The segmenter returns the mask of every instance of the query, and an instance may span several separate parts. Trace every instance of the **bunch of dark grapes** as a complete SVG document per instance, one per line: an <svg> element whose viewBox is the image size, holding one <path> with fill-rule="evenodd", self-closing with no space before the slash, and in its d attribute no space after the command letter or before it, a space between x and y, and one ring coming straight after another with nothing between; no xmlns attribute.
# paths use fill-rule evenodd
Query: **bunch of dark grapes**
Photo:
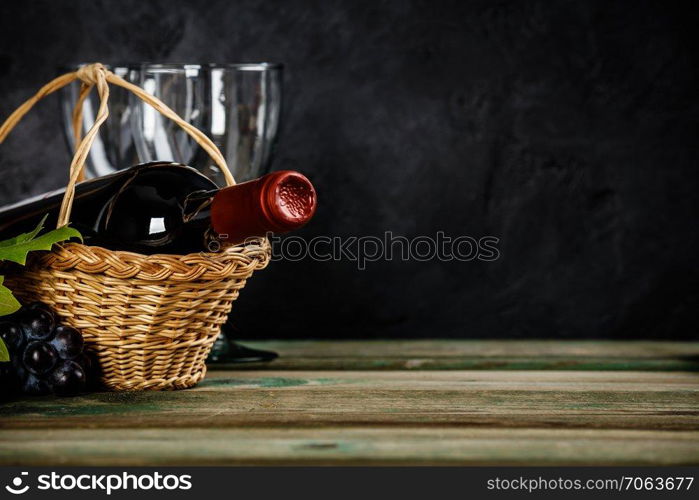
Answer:
<svg viewBox="0 0 699 500"><path fill-rule="evenodd" d="M83 350L83 338L79 331L71 327L58 324L54 313L48 305L36 301L11 316L0 318L0 335L10 354L10 363L0 363L0 391L9 392L17 391L25 394L38 395L53 394L62 395L74 395L85 391L89 379L94 379L92 359Z"/></svg>

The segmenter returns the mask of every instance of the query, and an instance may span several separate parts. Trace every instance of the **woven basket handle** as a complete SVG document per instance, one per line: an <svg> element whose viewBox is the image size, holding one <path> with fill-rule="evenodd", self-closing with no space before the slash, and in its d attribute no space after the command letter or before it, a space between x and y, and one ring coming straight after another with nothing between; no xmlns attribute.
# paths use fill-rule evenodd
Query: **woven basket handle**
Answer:
<svg viewBox="0 0 699 500"><path fill-rule="evenodd" d="M134 84L128 82L108 70L100 62L81 67L76 71L59 76L44 86L33 96L17 108L0 127L0 144L28 111L41 99L76 80L82 81L80 92L73 114L72 124L77 146L70 167L70 174L58 219L57 227L65 226L69 223L75 192L75 184L82 179L82 174L88 154L101 126L108 117L109 83L125 88L150 105L163 115L176 123L204 149L219 167L224 175L227 185L234 185L235 181L220 150L204 133L184 120L161 101ZM97 87L100 103L94 124L86 134L84 138L80 139L80 124L82 116L82 106L93 86Z"/></svg>

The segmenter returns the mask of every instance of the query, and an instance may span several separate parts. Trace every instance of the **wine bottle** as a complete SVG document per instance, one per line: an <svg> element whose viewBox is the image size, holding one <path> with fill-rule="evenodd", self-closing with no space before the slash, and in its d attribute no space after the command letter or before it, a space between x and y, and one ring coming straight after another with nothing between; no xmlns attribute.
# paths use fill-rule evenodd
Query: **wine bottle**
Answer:
<svg viewBox="0 0 699 500"><path fill-rule="evenodd" d="M145 254L165 253L184 254L202 251L217 251L223 243L242 243L247 237L262 236L269 232L283 233L301 227L313 216L316 206L316 193L310 181L300 173L291 171L276 171L258 179L222 189L195 169L175 163L155 162L135 166L104 177L77 183L70 224L82 233L86 244L100 246L114 250L125 250ZM58 190L11 205L0 208L0 240L32 230L44 215L48 214L46 227L55 226L65 190Z"/></svg>

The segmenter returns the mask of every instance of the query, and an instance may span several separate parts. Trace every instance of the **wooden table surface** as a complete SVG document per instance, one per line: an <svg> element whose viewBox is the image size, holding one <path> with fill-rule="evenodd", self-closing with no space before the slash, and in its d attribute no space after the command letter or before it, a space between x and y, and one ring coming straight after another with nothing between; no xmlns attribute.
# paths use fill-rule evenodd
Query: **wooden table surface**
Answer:
<svg viewBox="0 0 699 500"><path fill-rule="evenodd" d="M172 392L98 393L72 398L28 398L0 404L0 465L14 465L406 464L635 465L699 464L699 342L410 341L304 342L261 342L248 345L278 350L283 357L271 364L214 368L196 389Z"/></svg>

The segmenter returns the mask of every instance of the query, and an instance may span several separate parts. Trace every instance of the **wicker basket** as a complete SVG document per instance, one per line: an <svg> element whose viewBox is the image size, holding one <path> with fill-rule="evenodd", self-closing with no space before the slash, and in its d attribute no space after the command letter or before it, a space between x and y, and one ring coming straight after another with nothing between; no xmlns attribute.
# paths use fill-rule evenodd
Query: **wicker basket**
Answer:
<svg viewBox="0 0 699 500"><path fill-rule="evenodd" d="M95 353L100 366L102 384L110 390L157 390L190 388L205 376L205 360L240 290L254 271L266 267L270 257L269 241L261 238L242 245L224 248L221 252L184 255L142 255L71 243L55 246L53 251L32 256L25 267L7 266L6 285L24 300L40 300L54 307L63 322L83 332L87 348ZM87 154L101 124L107 118L108 82L127 88L184 128L214 158L231 186L234 181L220 152L204 134L184 121L162 103L139 88L114 75L98 63L54 79L15 111L0 129L0 142L36 101L78 78L82 81L81 93L74 115L74 131L78 140L82 103L92 87L97 86L101 103L95 124L79 143L71 165L70 178L57 225L63 226L69 221L75 183L80 179Z"/></svg>

